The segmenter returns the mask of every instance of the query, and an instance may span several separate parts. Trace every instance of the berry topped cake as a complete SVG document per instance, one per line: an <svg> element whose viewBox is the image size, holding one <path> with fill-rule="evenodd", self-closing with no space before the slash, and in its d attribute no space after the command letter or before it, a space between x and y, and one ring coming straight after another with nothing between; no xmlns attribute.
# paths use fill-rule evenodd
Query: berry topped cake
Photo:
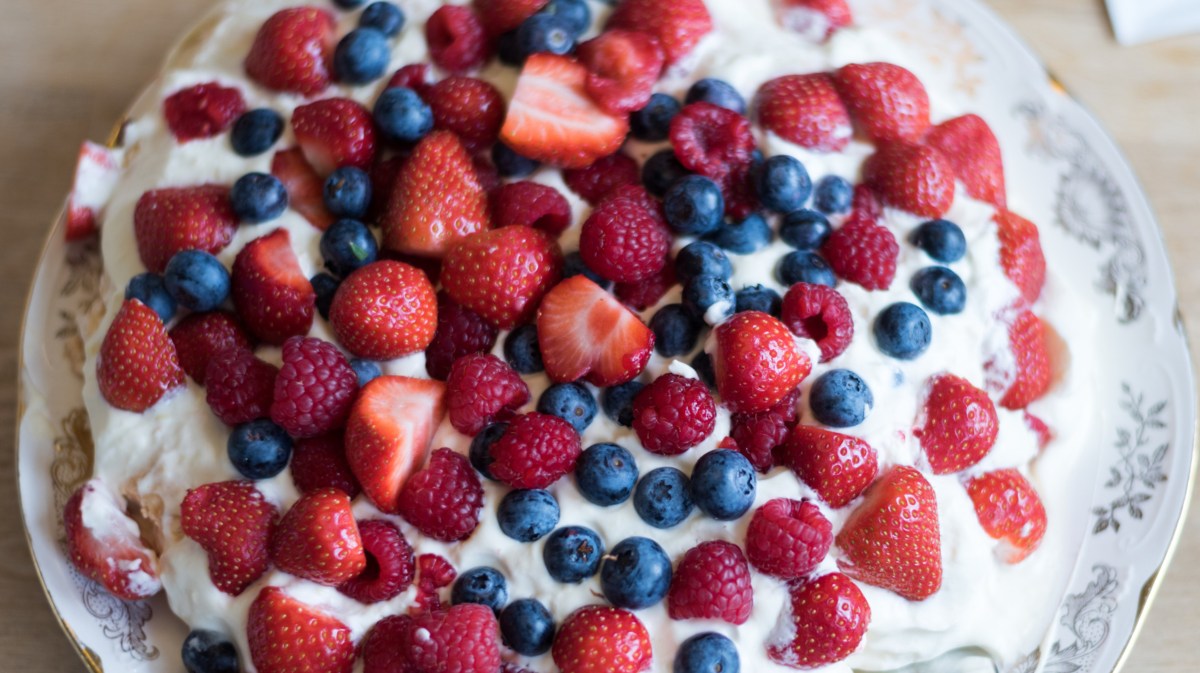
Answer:
<svg viewBox="0 0 1200 673"><path fill-rule="evenodd" d="M134 601L162 593L188 629L182 663L190 673L745 673L893 668L971 646L1008 665L1038 648L1074 564L1068 474L1085 457L1068 424L1082 384L1069 366L1071 298L1048 270L1035 223L1010 208L1002 155L1020 148L993 133L986 116L895 36L856 18L844 0L507 0L372 2L358 0L228 0L183 44L130 115L117 148L85 144L66 218L70 240L100 237L105 299L88 325L84 393L95 441L94 475L67 503L64 517L71 562L118 597Z"/></svg>

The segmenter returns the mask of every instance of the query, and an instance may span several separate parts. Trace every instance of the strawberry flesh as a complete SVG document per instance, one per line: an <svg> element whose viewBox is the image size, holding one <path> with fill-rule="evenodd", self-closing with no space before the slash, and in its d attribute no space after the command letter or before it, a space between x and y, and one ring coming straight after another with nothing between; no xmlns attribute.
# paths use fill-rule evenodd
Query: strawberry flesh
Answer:
<svg viewBox="0 0 1200 673"><path fill-rule="evenodd" d="M538 312L537 330L546 372L551 379L558 382L569 382L582 378L598 386L611 386L630 381L639 374L648 362L654 343L654 334L637 316L614 297L585 276L579 275L564 280L546 295Z"/></svg>

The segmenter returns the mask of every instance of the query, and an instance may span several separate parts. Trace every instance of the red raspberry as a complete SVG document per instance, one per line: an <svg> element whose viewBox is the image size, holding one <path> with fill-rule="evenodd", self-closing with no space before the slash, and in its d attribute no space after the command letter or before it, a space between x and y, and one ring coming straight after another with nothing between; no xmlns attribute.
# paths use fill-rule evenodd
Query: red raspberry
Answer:
<svg viewBox="0 0 1200 673"><path fill-rule="evenodd" d="M418 614L425 611L440 609L440 601L439 590L451 585L457 576L457 572L451 563L440 555L428 553L417 557L417 577L418 595L410 609L410 614Z"/></svg>
<svg viewBox="0 0 1200 673"><path fill-rule="evenodd" d="M367 567L361 574L340 584L337 588L340 592L362 603L370 604L389 600L399 595L412 583L415 573L415 566L413 550L400 531L392 523L382 520L369 520L358 523L358 530L367 559Z"/></svg>
<svg viewBox="0 0 1200 673"><path fill-rule="evenodd" d="M858 220L872 223L876 223L883 213L883 203L873 189L864 184L855 185L852 201L852 212Z"/></svg>
<svg viewBox="0 0 1200 673"><path fill-rule="evenodd" d="M631 198L611 198L600 203L583 224L580 235L580 251L586 265L604 278L619 282L634 282L648 278L659 272L665 264L670 245L671 237L669 230L657 219L655 211L647 208L640 202Z"/></svg>
<svg viewBox="0 0 1200 673"><path fill-rule="evenodd" d="M791 469L797 477L816 492L819 497L833 508L843 507L859 496L874 480L878 472L876 452L867 442L859 438L812 426L796 426L792 431L787 440L776 452L777 462Z"/></svg>
<svg viewBox="0 0 1200 673"><path fill-rule="evenodd" d="M884 227L864 222L849 221L829 236L821 251L836 275L848 281L856 283L869 290L888 289L895 275L899 247L892 232Z"/></svg>
<svg viewBox="0 0 1200 673"><path fill-rule="evenodd" d="M660 377L647 386L635 397L633 407L633 428L646 450L661 455L678 455L695 446L711 435L715 426L716 406L706 385L695 379L669 373Z"/></svg>
<svg viewBox="0 0 1200 673"><path fill-rule="evenodd" d="M467 603L453 606L447 610L435 610L413 615L390 616L374 626L363 644L364 673L495 673L500 667L499 629L494 612L485 606Z"/></svg>
<svg viewBox="0 0 1200 673"><path fill-rule="evenodd" d="M783 298L781 319L794 334L816 341L821 351L821 362L828 362L842 353L851 343L854 333L853 316L844 297L834 289L827 286L800 282L792 286Z"/></svg>
<svg viewBox="0 0 1200 673"><path fill-rule="evenodd" d="M388 81L386 88L393 88L400 87L412 89L423 96L434 82L432 70L427 63L416 63L403 66L396 71Z"/></svg>
<svg viewBox="0 0 1200 673"><path fill-rule="evenodd" d="M450 130L458 136L470 154L475 154L495 143L505 117L505 102L498 90L485 81L469 77L451 76L429 87L421 95L432 111L435 128Z"/></svg>
<svg viewBox="0 0 1200 673"><path fill-rule="evenodd" d="M425 351L426 361L426 370L432 378L444 381L449 376L452 364L461 357L475 353L490 351L495 343L498 330L473 311L456 303L446 293L442 292L438 294L436 331L432 341Z"/></svg>
<svg viewBox="0 0 1200 673"><path fill-rule="evenodd" d="M217 355L226 349L251 350L253 345L241 324L233 314L225 311L212 311L201 313L192 313L185 317L168 332L169 336L174 344L181 367L198 385L205 385L205 375L208 363Z"/></svg>
<svg viewBox="0 0 1200 673"><path fill-rule="evenodd" d="M640 185L640 170L636 161L627 155L618 152L598 160L586 168L563 170L564 181L570 189L591 204L595 205L616 187L623 185Z"/></svg>
<svg viewBox="0 0 1200 673"><path fill-rule="evenodd" d="M340 431L314 437L297 440L294 444L289 467L294 483L303 494L319 489L330 487L340 489L353 499L361 492L361 487L352 472L345 454L344 439Z"/></svg>
<svg viewBox="0 0 1200 673"><path fill-rule="evenodd" d="M237 88L224 87L216 82L207 82L176 92L165 99L163 105L164 116L172 133L181 144L191 140L207 138L220 134L230 127L247 108L241 93Z"/></svg>
<svg viewBox="0 0 1200 673"><path fill-rule="evenodd" d="M570 423L557 416L533 412L514 417L505 433L492 445L491 454L493 461L489 469L495 478L515 488L526 489L538 489L547 487L572 470L581 452L581 439Z"/></svg>
<svg viewBox="0 0 1200 673"><path fill-rule="evenodd" d="M228 425L233 426L269 416L278 370L275 366L261 360L248 350L231 349L219 353L208 364L205 375L206 385L206 400L215 415Z"/></svg>
<svg viewBox="0 0 1200 673"><path fill-rule="evenodd" d="M673 264L668 260L664 260L664 266L658 273L637 282L623 283L616 283L613 288L613 294L622 302L632 307L638 311L642 311L658 303L662 298L677 282Z"/></svg>
<svg viewBox="0 0 1200 673"><path fill-rule="evenodd" d="M491 199L493 225L499 227L514 225L532 226L556 237L572 224L570 205L564 196L551 187L530 181L519 181L501 186Z"/></svg>
<svg viewBox="0 0 1200 673"><path fill-rule="evenodd" d="M741 220L760 209L760 202L755 184L752 175L753 164L749 163L732 165L729 172L717 179L725 202L725 214L735 220Z"/></svg>
<svg viewBox="0 0 1200 673"><path fill-rule="evenodd" d="M747 531L746 554L751 564L763 573L784 579L796 579L810 574L826 556L833 541L832 525L821 513L818 507L812 502L778 498L767 502L754 513Z"/></svg>
<svg viewBox="0 0 1200 673"><path fill-rule="evenodd" d="M753 593L749 567L742 551L737 545L726 541L709 541L702 543L686 552L675 570L667 597L669 617L676 620L697 619L720 619L735 625L743 624L749 617L753 608Z"/></svg>
<svg viewBox="0 0 1200 673"><path fill-rule="evenodd" d="M765 412L753 413L735 413L731 415L731 424L730 437L736 444L736 450L743 454L759 472L766 472L774 465L773 450L787 439L789 428L783 416L769 410Z"/></svg>
<svg viewBox="0 0 1200 673"><path fill-rule="evenodd" d="M446 447L433 452L427 467L409 477L399 496L399 515L428 537L445 542L453 542L467 538L477 527L483 502L483 490L478 477L466 457Z"/></svg>
<svg viewBox="0 0 1200 673"><path fill-rule="evenodd" d="M528 387L515 370L495 355L479 353L463 357L454 362L446 382L446 396L449 420L455 428L464 434L474 436L490 423L509 419L515 410L530 400L530 393Z"/></svg>
<svg viewBox="0 0 1200 673"><path fill-rule="evenodd" d="M740 114L707 102L699 102L686 105L671 122L669 135L675 153L681 164L690 170L718 181L729 173L732 167L749 164L756 145L749 121Z"/></svg>
<svg viewBox="0 0 1200 673"><path fill-rule="evenodd" d="M357 391L357 377L346 358L334 345L316 338L292 337L284 343L282 351L283 363L275 383L274 398L270 411L271 419L294 437L313 437L343 427Z"/></svg>
<svg viewBox="0 0 1200 673"><path fill-rule="evenodd" d="M481 187L486 194L490 197L503 185L498 171L490 161L482 155L478 155L471 160L477 177Z"/></svg>
<svg viewBox="0 0 1200 673"><path fill-rule="evenodd" d="M437 65L449 71L457 73L466 71L481 65L488 58L490 46L484 27L475 12L466 7L446 5L441 7L430 16L425 26L425 35L432 61Z"/></svg>

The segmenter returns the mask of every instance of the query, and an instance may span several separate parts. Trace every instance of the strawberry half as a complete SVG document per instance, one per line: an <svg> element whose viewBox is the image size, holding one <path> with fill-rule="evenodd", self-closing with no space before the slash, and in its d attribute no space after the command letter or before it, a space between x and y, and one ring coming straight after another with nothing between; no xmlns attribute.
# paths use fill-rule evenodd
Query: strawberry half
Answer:
<svg viewBox="0 0 1200 673"><path fill-rule="evenodd" d="M268 543L279 516L275 507L267 501L251 481L229 481L207 484L188 491L180 507L181 527L184 534L198 543L207 553L210 579L221 592L236 596L265 573L269 566Z"/></svg>
<svg viewBox="0 0 1200 673"><path fill-rule="evenodd" d="M952 165L942 153L934 148L906 141L882 143L863 165L864 181L886 204L923 217L936 218L944 214L954 201L954 170Z"/></svg>
<svg viewBox="0 0 1200 673"><path fill-rule="evenodd" d="M555 638L552 650L553 659L561 673L640 673L650 667L653 654L649 635L645 627L634 614L625 610L608 606L592 605L577 609L563 621Z"/></svg>
<svg viewBox="0 0 1200 673"><path fill-rule="evenodd" d="M902 67L889 63L874 62L845 65L834 73L834 82L857 128L873 142L898 140L917 141L930 126L928 95L923 85L913 73Z"/></svg>
<svg viewBox="0 0 1200 673"><path fill-rule="evenodd" d="M656 38L646 33L614 29L603 32L598 36L579 45L577 53L580 61L590 70L584 87L592 98L609 112L617 115L641 109L647 104L664 65L663 52Z"/></svg>
<svg viewBox="0 0 1200 673"><path fill-rule="evenodd" d="M326 89L331 82L331 63L335 42L335 20L330 12L314 7L296 7L282 10L270 17L261 27L245 60L246 73L254 80L270 89L312 96Z"/></svg>
<svg viewBox="0 0 1200 673"><path fill-rule="evenodd" d="M415 267L398 261L380 260L355 271L339 286L329 311L329 320L340 343L355 356L382 361L394 359L426 348L433 339L437 325L437 298L428 277Z"/></svg>
<svg viewBox="0 0 1200 673"><path fill-rule="evenodd" d="M282 182L288 194L288 205L318 229L324 231L336 220L325 207L323 197L324 182L304 157L303 151L299 147L277 152L273 157L270 169L271 174Z"/></svg>
<svg viewBox="0 0 1200 673"><path fill-rule="evenodd" d="M824 501L832 508L844 507L861 494L874 480L878 471L876 451L863 439L818 427L798 425L791 432L786 440L775 452L778 463L788 467Z"/></svg>
<svg viewBox="0 0 1200 673"><path fill-rule="evenodd" d="M797 349L793 335L783 323L768 314L756 311L746 311L735 315L718 326L715 331L717 347L712 357L717 385L723 402L731 411L752 413L765 411L774 406L806 378L811 370L811 362L806 354Z"/></svg>
<svg viewBox="0 0 1200 673"><path fill-rule="evenodd" d="M779 0L777 4L777 14L779 22L785 27L815 41L823 41L838 30L851 24L853 20L850 8L845 0Z"/></svg>
<svg viewBox="0 0 1200 673"><path fill-rule="evenodd" d="M547 293L538 311L537 331L546 373L555 382L570 382L582 378L598 386L612 386L632 380L643 370L650 357L655 340L654 333L630 310L584 275L576 275L565 280Z"/></svg>
<svg viewBox="0 0 1200 673"><path fill-rule="evenodd" d="M304 275L291 245L290 236L285 228L276 230L250 242L238 254L232 267L231 294L236 311L249 331L259 340L269 344L280 345L289 337L306 335L312 325L315 302L315 293L310 282Z"/></svg>
<svg viewBox="0 0 1200 673"><path fill-rule="evenodd" d="M1006 205L1006 188L1001 150L997 138L984 120L976 114L968 114L945 121L929 130L924 142L942 153L950 164L969 195L977 199L990 203L1000 209L1004 209Z"/></svg>
<svg viewBox="0 0 1200 673"><path fill-rule="evenodd" d="M1000 243L1000 261L1006 276L1017 286L1023 300L1030 304L1034 303L1040 295L1045 282L1046 264L1037 227L1034 223L1010 211L1002 210L997 212L994 218Z"/></svg>
<svg viewBox="0 0 1200 673"><path fill-rule="evenodd" d="M998 388L1003 394L999 402L1002 407L1010 409L1022 409L1045 394L1050 386L1053 372L1046 341L1045 326L1040 318L1030 310L1023 310L1018 313L1009 327L1008 338L1012 356L1011 363L1002 363L996 360L989 361L985 365L989 389Z"/></svg>
<svg viewBox="0 0 1200 673"><path fill-rule="evenodd" d="M527 19L532 16L548 4L550 0L473 0L472 5L478 14L483 25L491 35L496 36L514 30Z"/></svg>
<svg viewBox="0 0 1200 673"><path fill-rule="evenodd" d="M231 240L238 221L231 207L228 188L220 185L203 185L191 187L167 188L148 191L139 198L134 211L134 231L140 258L150 272L162 273L170 259L178 252L194 249L216 254L225 248Z"/></svg>
<svg viewBox="0 0 1200 673"><path fill-rule="evenodd" d="M858 586L843 573L833 572L817 578L795 582L789 586L791 629L779 629L788 637L767 641L767 652L772 661L793 668L818 668L844 660L859 647L871 619L870 606Z"/></svg>
<svg viewBox="0 0 1200 673"><path fill-rule="evenodd" d="M375 153L376 136L372 115L366 108L356 101L344 98L330 98L297 107L293 112L291 123L295 137L310 165L321 175L328 175L338 168L344 166L353 166L364 170L370 167Z"/></svg>
<svg viewBox="0 0 1200 673"><path fill-rule="evenodd" d="M247 618L247 636L250 660L259 673L350 673L353 669L356 653L350 629L337 619L288 595L279 587L269 586L262 589L250 606Z"/></svg>
<svg viewBox="0 0 1200 673"><path fill-rule="evenodd" d="M184 375L173 343L169 337L157 313L136 299L128 299L123 303L104 337L96 364L96 375L101 394L108 403L117 408L140 413L154 405L168 392L184 384Z"/></svg>
<svg viewBox="0 0 1200 673"><path fill-rule="evenodd" d="M120 175L121 169L118 152L85 140L80 149L74 175L72 190L68 199L65 237L68 242L80 240L97 232L101 213L111 194Z"/></svg>
<svg viewBox="0 0 1200 673"><path fill-rule="evenodd" d="M455 302L474 311L499 329L509 329L529 321L547 291L561 279L563 260L559 245L542 231L525 226L514 225L473 234L452 250L444 259L441 280L446 291Z"/></svg>
<svg viewBox="0 0 1200 673"><path fill-rule="evenodd" d="M304 494L291 507L279 522L270 541L270 558L280 570L310 581L329 586L335 586L363 572L368 564L351 506L350 497L341 489L326 487Z"/></svg>
<svg viewBox="0 0 1200 673"><path fill-rule="evenodd" d="M225 131L246 111L246 105L239 88L225 87L214 81L195 85L172 94L163 101L163 114L169 128L178 142L182 144L193 140L213 137Z"/></svg>
<svg viewBox="0 0 1200 673"><path fill-rule="evenodd" d="M99 479L91 479L82 485L67 501L63 515L69 559L81 573L104 586L113 595L125 600L138 600L148 598L159 592L162 587L155 553L142 542L137 524L125 514L124 505L118 501L118 496Z"/></svg>
<svg viewBox="0 0 1200 673"><path fill-rule="evenodd" d="M657 38L663 49L667 66L671 65L690 52L703 37L712 31L713 23L711 16L702 0L673 0L669 3L658 0L623 0L615 8L606 25L606 29L621 29L646 32Z"/></svg>
<svg viewBox="0 0 1200 673"><path fill-rule="evenodd" d="M1030 482L1019 471L1012 469L1004 469L986 473L967 482L966 487L981 525L989 536L1002 541L996 552L1000 559L1009 564L1019 563L1037 549L1043 539L1047 526L1046 512L1040 498Z"/></svg>
<svg viewBox="0 0 1200 673"><path fill-rule="evenodd" d="M963 470L979 462L991 451L998 433L998 422L994 405L986 393L962 378L947 373L932 378L924 408L924 425L914 431L935 474L948 474Z"/></svg>
<svg viewBox="0 0 1200 673"><path fill-rule="evenodd" d="M852 134L849 114L836 89L830 76L824 72L799 75L789 75L770 80L762 85L757 93L755 103L759 120L766 128L788 141L820 152L837 152L846 146Z"/></svg>

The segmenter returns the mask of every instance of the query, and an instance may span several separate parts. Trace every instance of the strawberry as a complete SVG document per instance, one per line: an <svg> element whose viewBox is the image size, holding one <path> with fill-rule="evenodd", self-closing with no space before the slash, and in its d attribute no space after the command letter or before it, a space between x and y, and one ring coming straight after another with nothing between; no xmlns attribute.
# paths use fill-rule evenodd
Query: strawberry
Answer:
<svg viewBox="0 0 1200 673"><path fill-rule="evenodd" d="M845 65L833 74L834 82L856 127L873 142L898 140L917 141L929 127L929 98L924 86L913 73L897 65L879 62Z"/></svg>
<svg viewBox="0 0 1200 673"><path fill-rule="evenodd" d="M473 0L472 5L480 17L482 23L491 35L496 36L514 30L527 19L532 16L548 4L550 0Z"/></svg>
<svg viewBox="0 0 1200 673"><path fill-rule="evenodd" d="M338 339L345 348L358 357L376 360L391 360L424 349L433 339L437 325L437 299L432 285L426 275L414 267L399 261L380 260L357 270L344 280L335 294L329 313L329 320Z"/></svg>
<svg viewBox="0 0 1200 673"><path fill-rule="evenodd" d="M279 587L269 586L262 589L250 606L247 618L247 636L250 660L259 673L349 673L353 670L356 651L349 628L337 619L288 595Z"/></svg>
<svg viewBox="0 0 1200 673"><path fill-rule="evenodd" d="M583 378L597 386L612 386L632 380L642 371L650 357L655 339L653 333L638 316L584 275L577 275L563 281L546 295L538 311L537 322L538 339L547 375L555 382L568 382Z"/></svg>
<svg viewBox="0 0 1200 673"><path fill-rule="evenodd" d="M736 626L746 622L753 612L754 596L749 565L743 552L736 544L721 539L703 542L689 550L682 556L672 576L667 599L668 614L672 620L703 619L719 619Z"/></svg>
<svg viewBox="0 0 1200 673"><path fill-rule="evenodd" d="M717 348L713 356L713 362L717 385L724 404L733 412L759 412L768 410L792 391L811 372L811 363L807 355L797 349L792 335L783 323L768 314L756 311L746 311L735 315L715 328Z"/></svg>
<svg viewBox="0 0 1200 673"><path fill-rule="evenodd" d="M188 314L169 330L168 334L175 347L181 367L198 384L204 386L206 369L210 361L223 351L231 349L251 351L253 345L240 322L233 314L222 310Z"/></svg>
<svg viewBox="0 0 1200 673"><path fill-rule="evenodd" d="M868 627L871 616L870 606L858 586L845 574L834 572L816 578L789 585L790 603L787 616L791 621L791 628L779 629L776 633L785 634L785 638L768 640L767 652L772 661L791 668L816 668L842 661L857 649Z"/></svg>
<svg viewBox="0 0 1200 673"><path fill-rule="evenodd" d="M237 313L250 332L260 341L278 346L291 336L306 335L312 324L315 301L315 293L310 282L304 275L291 245L290 236L285 228L276 230L250 242L238 254L233 264L231 276L231 296Z"/></svg>
<svg viewBox="0 0 1200 673"><path fill-rule="evenodd" d="M1005 274L1017 287L1024 301L1031 304L1037 300L1041 293L1045 280L1046 263L1041 245L1037 226L1028 220L1010 211L1002 210L997 212L994 218L1000 243L1000 261Z"/></svg>
<svg viewBox="0 0 1200 673"><path fill-rule="evenodd" d="M329 227L335 220L324 205L323 194L323 180L309 164L302 151L299 147L277 152L273 157L270 169L271 174L282 182L288 194L289 207L297 212L316 228L323 231Z"/></svg>
<svg viewBox="0 0 1200 673"><path fill-rule="evenodd" d="M924 407L924 425L914 431L935 474L947 474L960 471L977 463L989 453L995 442L998 431L998 422L994 405L986 393L963 378L943 373L931 379Z"/></svg>
<svg viewBox="0 0 1200 673"><path fill-rule="evenodd" d="M1017 314L1008 330L1008 338L1012 356L1012 363L993 360L985 363L985 373L989 376L988 389L997 388L1003 395L998 403L1006 409L1022 409L1045 394L1051 384L1052 368L1046 342L1045 327L1041 319L1031 311L1023 310Z"/></svg>
<svg viewBox="0 0 1200 673"><path fill-rule="evenodd" d="M405 483L398 500L398 513L426 537L443 542L453 542L463 540L470 536L478 526L484 499L484 492L478 476L467 457L448 448L442 448L433 452L426 467L412 475Z"/></svg>
<svg viewBox="0 0 1200 673"><path fill-rule="evenodd" d="M863 165L864 181L886 204L923 217L936 218L944 214L954 201L954 169L949 160L937 150L927 146L905 141L882 143Z"/></svg>
<svg viewBox="0 0 1200 673"><path fill-rule="evenodd" d="M411 474L421 467L428 455L430 438L445 414L444 384L437 381L396 376L380 376L362 388L350 412L345 433L346 457L365 494L377 507L386 512L397 512L400 490Z"/></svg>
<svg viewBox="0 0 1200 673"><path fill-rule="evenodd" d="M389 250L428 257L441 258L456 244L474 233L487 230L490 226L487 198L470 158L459 139L450 131L434 131L420 141L398 175L382 222L384 247Z"/></svg>
<svg viewBox="0 0 1200 673"><path fill-rule="evenodd" d="M648 102L664 65L664 55L657 39L647 33L615 29L605 31L598 36L579 45L577 53L580 60L589 70L584 88L594 101L610 113L618 115L643 108Z"/></svg>
<svg viewBox="0 0 1200 673"><path fill-rule="evenodd" d="M116 408L141 413L157 403L166 393L184 384L184 375L174 346L156 312L134 298L124 302L111 323L102 343L96 365L96 375L101 394L108 403Z"/></svg>
<svg viewBox="0 0 1200 673"><path fill-rule="evenodd" d="M520 155L542 162L568 168L581 168L618 150L629 128L627 116L611 114L591 101L586 89L589 72L586 66L568 57L536 52L526 59L512 96L501 132L501 140Z"/></svg>
<svg viewBox="0 0 1200 673"><path fill-rule="evenodd" d="M474 311L498 328L507 330L529 321L545 293L561 279L563 260L559 246L544 232L525 226L508 226L500 229L475 233L468 237L445 257L441 279L444 289L454 301Z"/></svg>
<svg viewBox="0 0 1200 673"><path fill-rule="evenodd" d="M451 76L434 84L421 94L431 109L436 128L450 131L456 134L469 153L476 154L492 145L497 138L505 116L505 101L499 91L491 84L480 79L458 76Z"/></svg>
<svg viewBox="0 0 1200 673"><path fill-rule="evenodd" d="M837 152L846 146L852 134L849 115L829 75L824 72L800 75L789 75L770 80L759 88L755 101L758 118L762 125L785 140L819 152Z"/></svg>
<svg viewBox="0 0 1200 673"><path fill-rule="evenodd" d="M270 540L270 558L279 569L306 580L329 586L335 586L363 572L367 563L357 525L354 519L349 496L342 490L334 488L323 488L302 495L291 507L279 522Z"/></svg>
<svg viewBox="0 0 1200 673"><path fill-rule="evenodd" d="M374 626L363 643L364 673L496 673L500 668L499 626L495 614L486 606L465 602L443 610L435 610L412 616L403 615L387 617Z"/></svg>
<svg viewBox="0 0 1200 673"><path fill-rule="evenodd" d="M93 478L78 488L67 501L63 515L68 555L74 567L89 578L101 584L113 595L126 600L138 600L151 597L162 588L156 554L142 542L137 524L125 514L125 509L118 496L101 481Z"/></svg>
<svg viewBox="0 0 1200 673"><path fill-rule="evenodd" d="M185 143L192 140L208 138L220 134L230 127L246 110L246 104L240 91L235 88L222 86L217 82L206 82L178 91L167 97L163 103L163 112L169 128L179 143Z"/></svg>
<svg viewBox="0 0 1200 673"><path fill-rule="evenodd" d="M1024 413L1024 420L1027 428L1033 433L1037 440L1039 451L1044 450L1049 443L1054 439L1054 432L1042 419L1030 413L1026 410Z"/></svg>
<svg viewBox="0 0 1200 673"><path fill-rule="evenodd" d="M371 113L358 102L344 98L330 98L297 107L293 112L291 123L295 137L309 164L321 175L330 175L337 167L352 166L362 169L369 168L373 160L376 142L374 123Z"/></svg>
<svg viewBox="0 0 1200 673"><path fill-rule="evenodd" d="M775 452L778 463L791 469L797 477L815 491L819 497L832 508L844 507L861 494L874 480L878 471L877 453L865 440L818 427L798 425L792 430L787 439Z"/></svg>
<svg viewBox="0 0 1200 673"><path fill-rule="evenodd" d="M213 584L224 593L236 596L265 573L269 566L268 542L279 516L275 507L267 501L251 481L230 481L208 484L189 490L180 507L180 520L183 534L194 540L207 552L209 571Z"/></svg>
<svg viewBox="0 0 1200 673"><path fill-rule="evenodd" d="M675 0L671 2L662 2L658 0L622 0L607 20L606 29L622 29L645 32L657 38L662 47L668 66L688 54L703 37L712 31L713 21L702 0Z"/></svg>
<svg viewBox="0 0 1200 673"><path fill-rule="evenodd" d="M296 7L282 10L270 17L261 27L245 60L245 70L251 78L269 89L312 96L326 89L331 82L331 63L335 40L335 20L329 12L315 7Z"/></svg>
<svg viewBox="0 0 1200 673"><path fill-rule="evenodd" d="M68 199L65 237L67 241L77 241L96 233L98 229L98 220L121 173L121 166L117 151L85 140L80 149L74 175L72 190Z"/></svg>
<svg viewBox="0 0 1200 673"><path fill-rule="evenodd" d="M645 627L633 613L614 607L591 605L576 610L563 621L555 638L552 650L553 659L561 673L639 673L650 668L653 653L649 635Z"/></svg>
<svg viewBox="0 0 1200 673"><path fill-rule="evenodd" d="M977 199L990 203L1000 209L1004 209L1006 205L1006 192L1002 156L998 140L986 122L978 115L968 114L945 121L929 130L924 142L942 153L950 164L969 195Z"/></svg>
<svg viewBox="0 0 1200 673"><path fill-rule="evenodd" d="M838 30L851 24L853 20L851 11L846 0L781 0L777 8L778 20L782 25L791 30L797 32L814 41L823 41Z"/></svg>
<svg viewBox="0 0 1200 673"><path fill-rule="evenodd" d="M967 481L966 487L981 525L989 536L1002 541L996 552L1000 559L1009 564L1019 563L1035 551L1040 544L1047 528L1047 519L1044 507L1036 491L1027 479L1015 469L1004 469L986 473Z"/></svg>
<svg viewBox="0 0 1200 673"><path fill-rule="evenodd" d="M229 244L238 221L230 204L228 187L218 185L203 185L193 187L167 188L148 191L139 198L134 213L134 231L140 258L150 272L162 273L171 257L184 250L194 249L217 254Z"/></svg>
<svg viewBox="0 0 1200 673"><path fill-rule="evenodd" d="M841 570L854 579L892 591L910 600L919 601L929 597L940 588L942 576L941 547L937 503L933 489L922 474L909 466L898 466L893 468L868 489L861 504L849 516L834 541L844 554L837 564Z"/></svg>

